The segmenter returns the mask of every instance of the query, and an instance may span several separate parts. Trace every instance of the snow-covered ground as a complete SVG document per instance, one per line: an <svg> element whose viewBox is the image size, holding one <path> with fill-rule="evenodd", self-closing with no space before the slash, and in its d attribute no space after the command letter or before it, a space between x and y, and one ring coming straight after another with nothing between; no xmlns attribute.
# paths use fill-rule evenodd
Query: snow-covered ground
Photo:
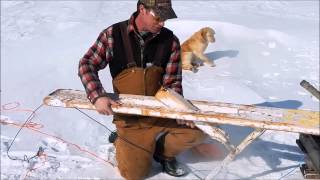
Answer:
<svg viewBox="0 0 320 180"><path fill-rule="evenodd" d="M21 158L34 156L40 147L44 148L44 154L39 158L34 158L26 162L9 160L6 150L11 143L19 127L36 107L42 103L42 98L55 89L61 88L84 89L77 75L78 61L96 39L100 31L116 22L127 19L136 8L136 1L1 1L1 179L22 179L26 178L45 179L81 179L88 178L117 179L121 178L116 169L103 159L112 159L112 146L107 140L109 132L76 110L42 106L37 112L31 124L22 130L11 148L9 156ZM216 62L216 67L201 67L197 73L183 71L183 85L185 97L191 99L249 104L257 104L282 108L305 109L319 111L319 102L298 84L304 79L319 89L319 1L261 1L195 1L173 1L174 8L179 18L166 22L166 26L173 30L182 42L194 32L205 26L212 27L216 32L216 42L208 46L206 54ZM215 179L256 179L302 179L298 166L303 162L304 156L295 143L299 134L267 131L223 171ZM188 176L180 179L200 179L206 177L210 170L219 165L220 161L205 161L194 158L191 152L186 152L177 158L187 164L192 171ZM235 144L253 130L245 127L222 126L230 135ZM159 165L154 163L149 179L175 179L163 173ZM99 115L94 112L85 112L113 130L112 118ZM100 73L106 91L112 90L108 67Z"/></svg>

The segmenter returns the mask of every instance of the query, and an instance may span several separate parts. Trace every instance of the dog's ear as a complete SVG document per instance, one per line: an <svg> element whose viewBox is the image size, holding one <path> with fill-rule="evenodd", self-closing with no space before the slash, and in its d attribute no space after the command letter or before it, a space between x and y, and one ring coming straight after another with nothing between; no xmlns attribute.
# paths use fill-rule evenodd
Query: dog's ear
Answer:
<svg viewBox="0 0 320 180"><path fill-rule="evenodd" d="M206 28L203 28L203 37L206 41L210 42L214 42L215 40L215 32L212 28L208 27L204 27Z"/></svg>
<svg viewBox="0 0 320 180"><path fill-rule="evenodd" d="M201 29L201 34L202 38L206 41L208 41L208 35L214 36L214 34L215 34L213 29L209 27L205 27Z"/></svg>
<svg viewBox="0 0 320 180"><path fill-rule="evenodd" d="M204 40L207 41L207 28L202 28L201 31L201 35Z"/></svg>

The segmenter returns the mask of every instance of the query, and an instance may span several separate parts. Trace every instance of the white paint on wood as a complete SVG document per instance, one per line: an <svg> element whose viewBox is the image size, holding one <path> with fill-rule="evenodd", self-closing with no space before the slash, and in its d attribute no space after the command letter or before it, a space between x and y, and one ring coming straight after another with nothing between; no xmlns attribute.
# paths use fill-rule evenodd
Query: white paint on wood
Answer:
<svg viewBox="0 0 320 180"><path fill-rule="evenodd" d="M174 108L169 108L153 97L149 96L128 95L120 94L120 100L123 104L120 106L112 106L113 111L117 113L121 113L138 115L151 116L166 118L186 120L208 122L213 123L234 125L275 130L309 134L320 135L319 112L300 110L285 109L266 107L259 107L251 105L241 105L226 103L199 101L191 101L192 104L200 109L199 111L178 111ZM53 93L44 99L45 104L50 105L53 100L53 104L59 105L58 100L62 101L61 106L66 107L73 107L89 109L95 109L94 107L87 99L84 91L68 90L58 90Z"/></svg>

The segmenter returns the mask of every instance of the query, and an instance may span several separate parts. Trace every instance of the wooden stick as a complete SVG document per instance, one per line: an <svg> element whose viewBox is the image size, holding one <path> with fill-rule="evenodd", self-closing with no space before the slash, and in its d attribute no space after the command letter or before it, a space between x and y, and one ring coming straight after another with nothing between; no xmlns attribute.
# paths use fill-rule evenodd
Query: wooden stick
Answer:
<svg viewBox="0 0 320 180"><path fill-rule="evenodd" d="M300 82L300 85L303 87L314 96L319 100L320 100L320 92L308 82L305 80L304 80Z"/></svg>
<svg viewBox="0 0 320 180"><path fill-rule="evenodd" d="M220 166L217 167L211 171L205 179L206 180L211 180L215 178L221 171L223 169L239 154L249 145L257 138L263 134L266 130L264 129L256 129L248 135L234 150L229 153L221 163Z"/></svg>

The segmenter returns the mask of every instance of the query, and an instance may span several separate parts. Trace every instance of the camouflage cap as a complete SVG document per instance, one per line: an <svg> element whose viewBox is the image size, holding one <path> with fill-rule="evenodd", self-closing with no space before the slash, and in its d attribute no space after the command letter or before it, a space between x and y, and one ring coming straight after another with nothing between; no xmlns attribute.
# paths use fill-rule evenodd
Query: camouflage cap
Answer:
<svg viewBox="0 0 320 180"><path fill-rule="evenodd" d="M160 20L165 20L170 19L177 18L177 17L173 9L172 8L171 0L139 0L139 2L144 4L146 7L147 8L151 8L156 14L157 15L162 19Z"/></svg>

